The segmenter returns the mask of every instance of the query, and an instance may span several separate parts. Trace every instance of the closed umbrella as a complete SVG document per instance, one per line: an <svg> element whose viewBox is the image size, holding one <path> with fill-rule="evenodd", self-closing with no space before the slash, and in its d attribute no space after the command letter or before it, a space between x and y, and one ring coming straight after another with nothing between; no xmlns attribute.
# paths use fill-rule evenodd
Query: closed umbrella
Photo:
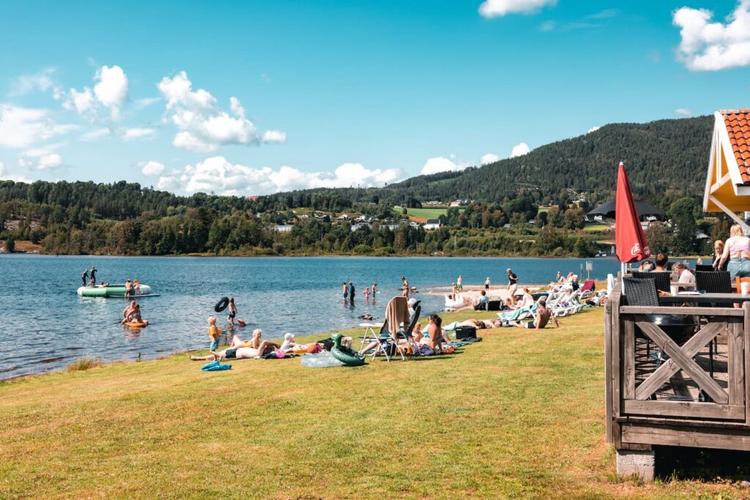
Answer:
<svg viewBox="0 0 750 500"><path fill-rule="evenodd" d="M646 238L638 217L623 162L620 161L618 169L617 186L615 203L616 207L616 212L615 216L616 222L615 226L616 254L622 266L623 276L625 269L625 264L646 259L651 255Z"/></svg>

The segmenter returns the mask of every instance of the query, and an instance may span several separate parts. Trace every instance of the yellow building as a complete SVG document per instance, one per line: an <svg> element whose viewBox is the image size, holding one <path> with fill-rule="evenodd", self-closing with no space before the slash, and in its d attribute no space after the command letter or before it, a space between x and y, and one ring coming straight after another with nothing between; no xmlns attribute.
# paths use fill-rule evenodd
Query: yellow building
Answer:
<svg viewBox="0 0 750 500"><path fill-rule="evenodd" d="M744 222L744 211L750 211L750 109L739 109L737 110L724 110L715 113L715 121L703 205L704 212L723 212L744 227L746 234L750 232L750 227Z"/></svg>

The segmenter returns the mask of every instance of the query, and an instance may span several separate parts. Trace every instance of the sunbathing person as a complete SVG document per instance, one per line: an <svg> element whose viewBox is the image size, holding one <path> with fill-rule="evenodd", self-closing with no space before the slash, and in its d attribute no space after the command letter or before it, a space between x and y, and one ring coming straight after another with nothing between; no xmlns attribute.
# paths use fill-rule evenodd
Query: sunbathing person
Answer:
<svg viewBox="0 0 750 500"><path fill-rule="evenodd" d="M211 351L211 355L201 356L191 356L191 360L197 361L206 360L245 359L258 358L275 347L274 344L259 340L263 331L256 329L253 333L253 338L244 342L237 333L233 335L230 347L221 351Z"/></svg>
<svg viewBox="0 0 750 500"><path fill-rule="evenodd" d="M532 321L518 321L515 325L521 328L542 330L549 323L550 319L554 320L555 326L559 328L559 323L556 317L552 316L552 311L546 307L546 297L541 297L537 303L536 310Z"/></svg>
<svg viewBox="0 0 750 500"><path fill-rule="evenodd" d="M487 329L496 328L502 326L502 323L499 319L491 320L467 319L458 323L457 326L467 326L474 327L477 329Z"/></svg>

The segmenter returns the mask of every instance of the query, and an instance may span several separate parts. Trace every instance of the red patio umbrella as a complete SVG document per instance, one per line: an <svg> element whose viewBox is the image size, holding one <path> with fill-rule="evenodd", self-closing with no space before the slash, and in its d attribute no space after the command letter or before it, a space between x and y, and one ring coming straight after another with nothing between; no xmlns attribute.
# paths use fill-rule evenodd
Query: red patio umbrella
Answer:
<svg viewBox="0 0 750 500"><path fill-rule="evenodd" d="M633 262L644 260L651 255L646 238L638 217L623 162L619 162L615 206L616 255L622 264Z"/></svg>

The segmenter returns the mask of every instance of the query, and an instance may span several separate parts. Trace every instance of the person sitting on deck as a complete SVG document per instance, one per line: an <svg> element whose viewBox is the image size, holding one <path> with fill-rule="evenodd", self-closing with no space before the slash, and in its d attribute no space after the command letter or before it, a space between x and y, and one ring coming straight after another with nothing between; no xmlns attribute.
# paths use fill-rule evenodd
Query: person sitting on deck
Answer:
<svg viewBox="0 0 750 500"><path fill-rule="evenodd" d="M714 243L714 255L712 263L713 268L718 271L726 271L727 265L729 263L725 262L722 266L721 262L724 251L725 245L722 240L716 240Z"/></svg>
<svg viewBox="0 0 750 500"><path fill-rule="evenodd" d="M667 255L663 253L658 253L655 259L655 266L652 272L669 272L668 265L668 260L669 260Z"/></svg>
<svg viewBox="0 0 750 500"><path fill-rule="evenodd" d="M546 297L541 297L537 302L536 310L532 321L520 321L516 323L517 327L529 329L537 329L537 330L545 328L550 319L554 320L555 326L559 328L559 321L552 315L552 311L546 307Z"/></svg>
<svg viewBox="0 0 750 500"><path fill-rule="evenodd" d="M677 281L680 285L679 289L694 289L696 286L696 279L693 273L689 270L685 264L681 263L675 263L673 267L676 275Z"/></svg>

